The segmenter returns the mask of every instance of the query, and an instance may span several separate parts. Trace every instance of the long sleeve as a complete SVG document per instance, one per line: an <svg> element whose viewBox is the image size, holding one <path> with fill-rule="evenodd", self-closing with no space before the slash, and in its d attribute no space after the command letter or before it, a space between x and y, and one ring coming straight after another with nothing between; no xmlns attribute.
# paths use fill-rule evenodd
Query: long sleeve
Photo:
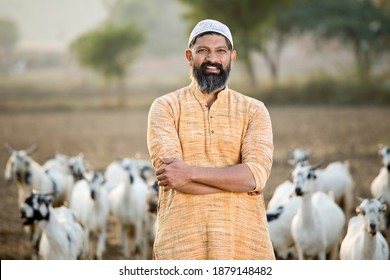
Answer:
<svg viewBox="0 0 390 280"><path fill-rule="evenodd" d="M243 140L242 149L242 162L248 165L251 170L256 181L256 187L255 191L261 192L270 175L273 159L273 136L271 122L269 114L263 103L262 106L253 114L249 120L247 132Z"/></svg>
<svg viewBox="0 0 390 280"><path fill-rule="evenodd" d="M182 151L176 127L176 122L172 106L171 106L161 98L154 100L149 112L147 135L147 140L150 157L153 165L155 169L158 169L162 164L159 158L162 157L171 157L181 159L183 159Z"/></svg>

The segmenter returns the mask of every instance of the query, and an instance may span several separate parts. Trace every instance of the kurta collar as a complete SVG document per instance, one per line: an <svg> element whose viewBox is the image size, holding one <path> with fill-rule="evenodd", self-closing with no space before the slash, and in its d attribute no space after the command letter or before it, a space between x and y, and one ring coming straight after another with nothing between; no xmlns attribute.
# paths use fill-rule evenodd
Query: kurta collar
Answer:
<svg viewBox="0 0 390 280"><path fill-rule="evenodd" d="M189 86L195 97L201 104L205 103L205 101L204 101L206 93L202 93L199 89L199 88L198 84L194 81L193 80ZM229 90L227 84L224 89L219 92L216 101L226 95L228 95L227 94Z"/></svg>

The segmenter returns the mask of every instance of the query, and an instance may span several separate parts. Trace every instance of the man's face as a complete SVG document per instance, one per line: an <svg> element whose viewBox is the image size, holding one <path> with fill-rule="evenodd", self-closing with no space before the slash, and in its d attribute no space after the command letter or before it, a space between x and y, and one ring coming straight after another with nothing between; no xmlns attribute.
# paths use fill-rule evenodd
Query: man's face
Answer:
<svg viewBox="0 0 390 280"><path fill-rule="evenodd" d="M219 91L225 87L228 79L232 62L234 62L236 57L236 52L229 50L225 37L218 35L205 35L197 38L191 50L186 50L186 56L192 69L192 76L197 81L202 92L211 93Z"/></svg>

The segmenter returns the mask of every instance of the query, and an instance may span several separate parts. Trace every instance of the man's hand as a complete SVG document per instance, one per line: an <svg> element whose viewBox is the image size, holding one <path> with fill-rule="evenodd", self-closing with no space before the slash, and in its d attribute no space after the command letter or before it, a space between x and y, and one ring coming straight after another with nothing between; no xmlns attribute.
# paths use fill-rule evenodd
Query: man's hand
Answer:
<svg viewBox="0 0 390 280"><path fill-rule="evenodd" d="M181 160L173 158L159 158L165 164L161 168L156 171L156 174L159 186L163 186L164 190L176 189L180 191L180 188L191 181L191 167Z"/></svg>

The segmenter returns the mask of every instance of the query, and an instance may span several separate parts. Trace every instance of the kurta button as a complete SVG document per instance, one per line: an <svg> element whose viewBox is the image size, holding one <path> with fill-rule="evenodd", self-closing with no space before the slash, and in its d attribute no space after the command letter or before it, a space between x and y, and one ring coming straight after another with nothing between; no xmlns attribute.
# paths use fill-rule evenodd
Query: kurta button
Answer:
<svg viewBox="0 0 390 280"><path fill-rule="evenodd" d="M214 130L211 130L211 133L214 133Z"/></svg>

